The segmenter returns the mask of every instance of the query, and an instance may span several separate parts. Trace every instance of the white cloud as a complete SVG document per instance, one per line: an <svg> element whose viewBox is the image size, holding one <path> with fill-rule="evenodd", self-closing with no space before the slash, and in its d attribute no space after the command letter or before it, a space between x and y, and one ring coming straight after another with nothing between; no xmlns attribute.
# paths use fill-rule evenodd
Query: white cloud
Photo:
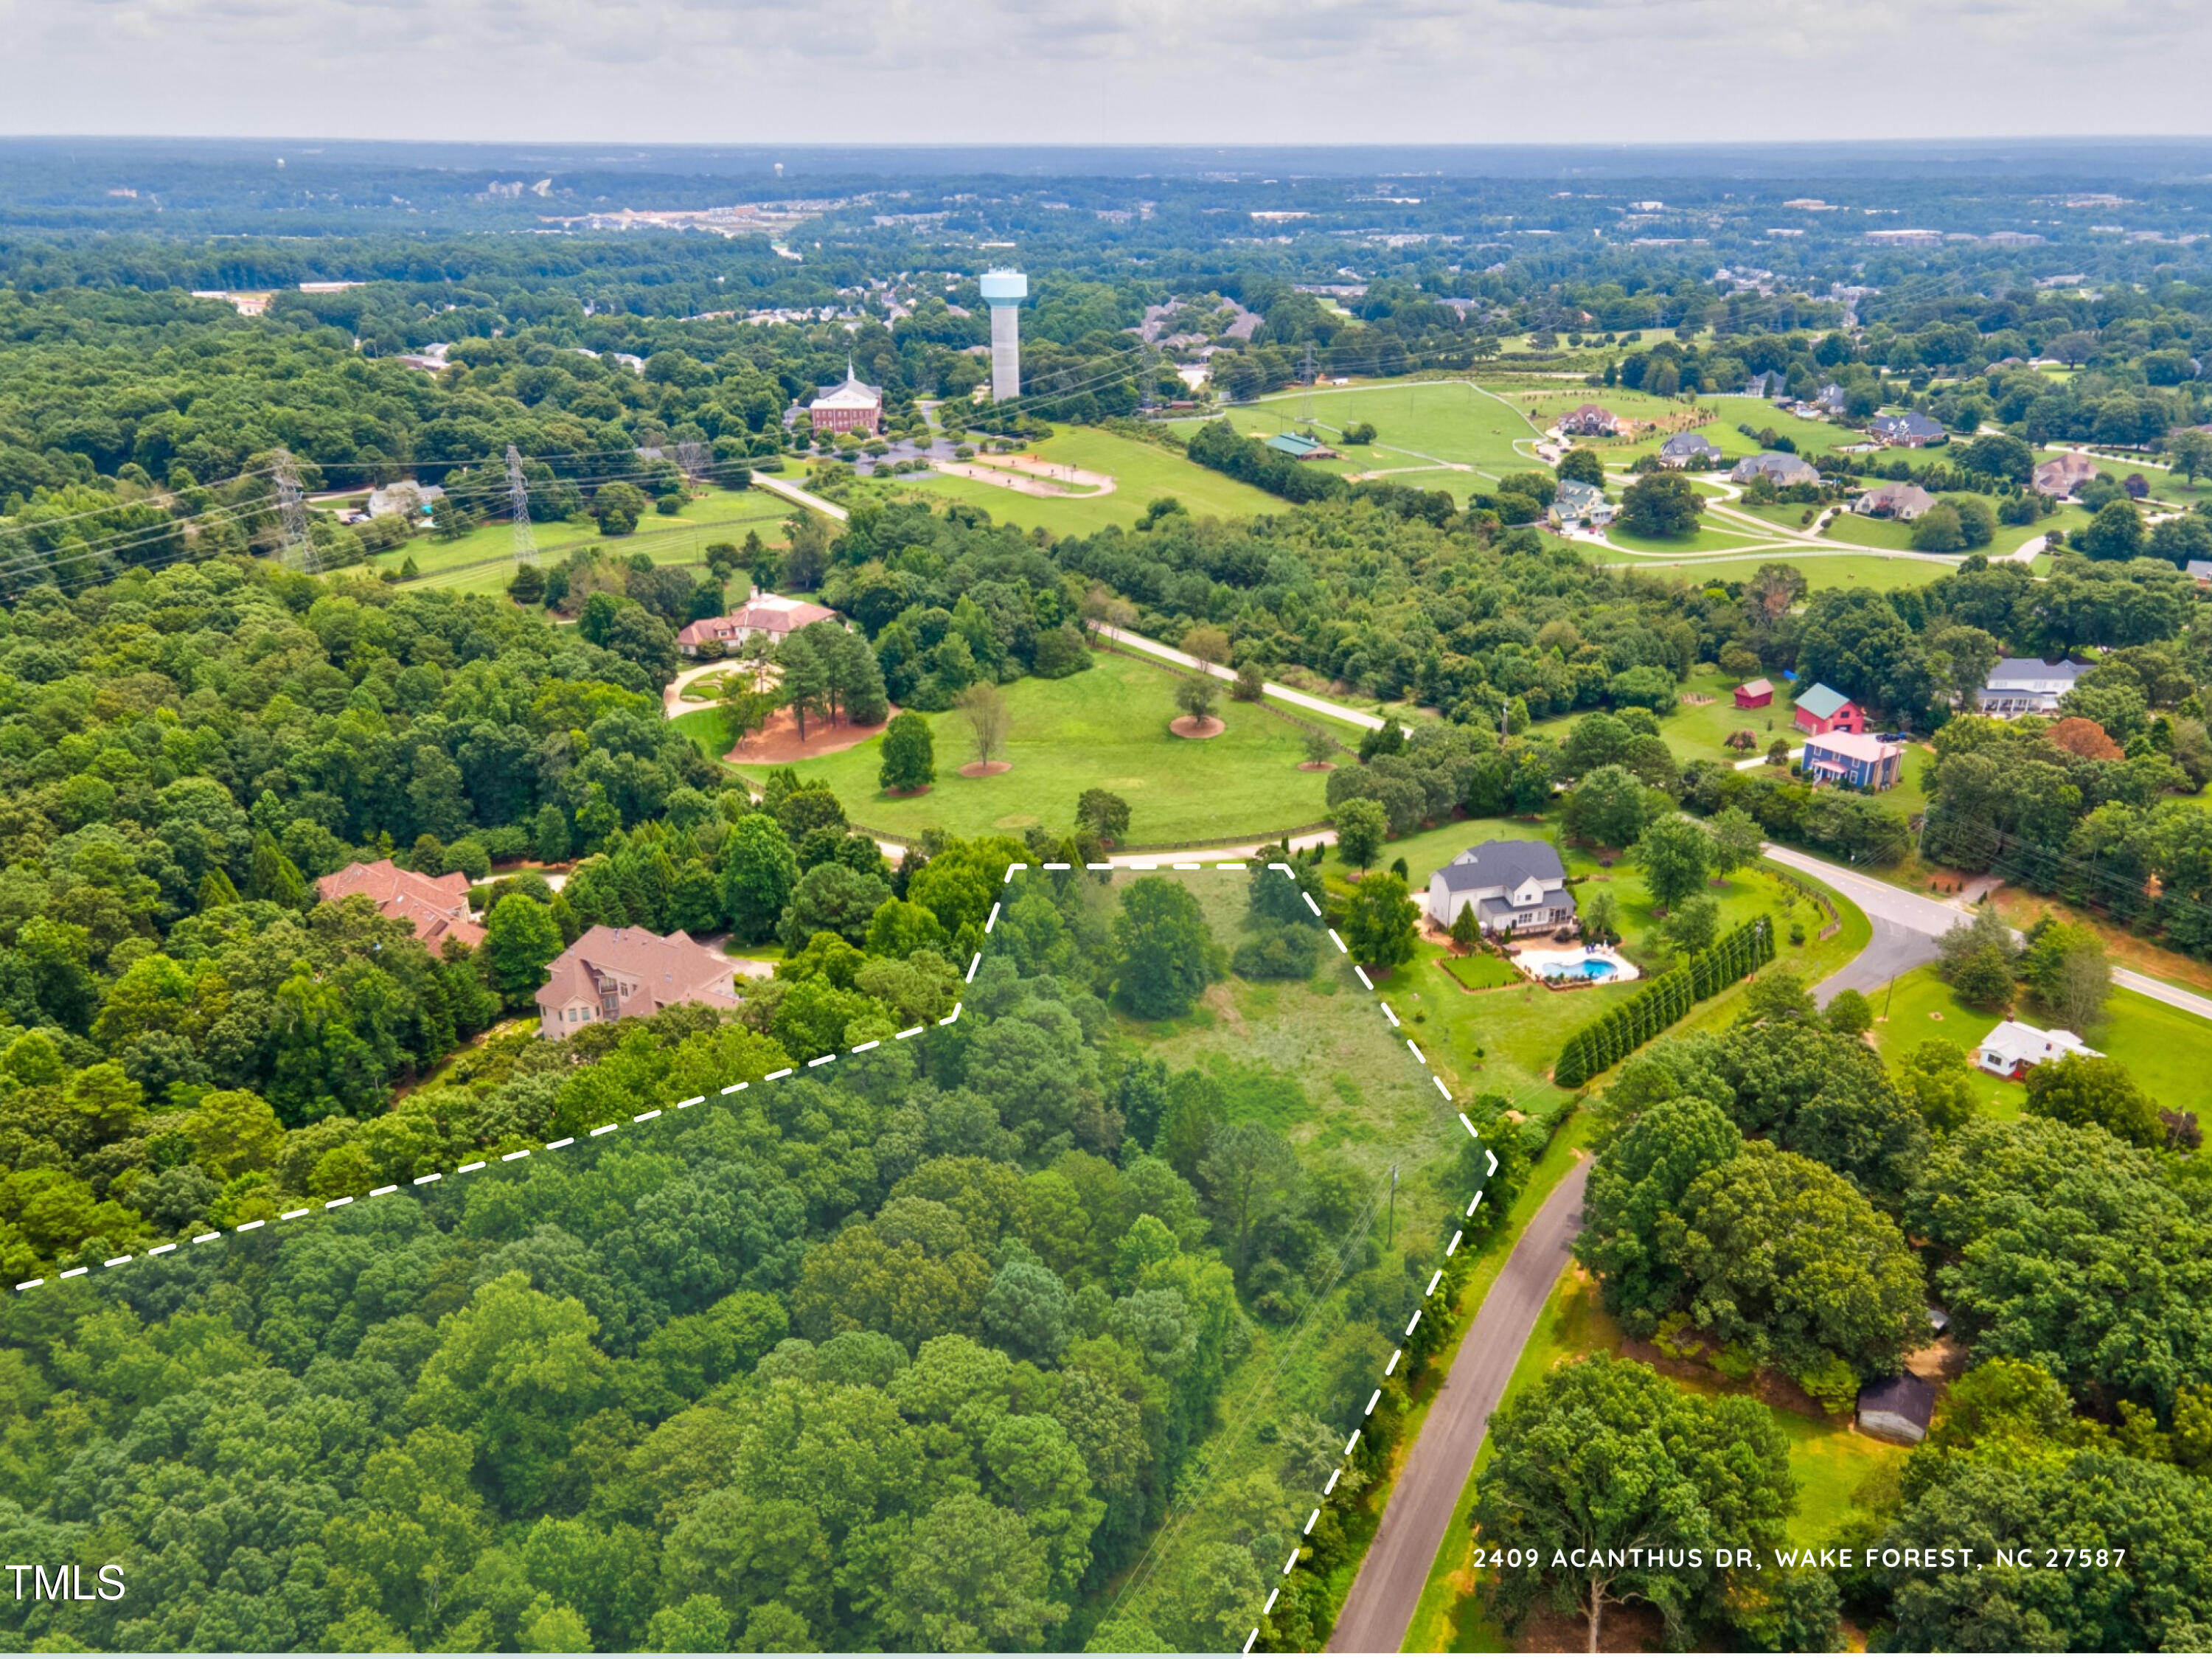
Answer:
<svg viewBox="0 0 2212 1659"><path fill-rule="evenodd" d="M2202 131L2212 35L2190 0L1959 0L1942 7L1892 0L0 0L0 127L8 131L592 141L1393 143L1642 141Z"/></svg>

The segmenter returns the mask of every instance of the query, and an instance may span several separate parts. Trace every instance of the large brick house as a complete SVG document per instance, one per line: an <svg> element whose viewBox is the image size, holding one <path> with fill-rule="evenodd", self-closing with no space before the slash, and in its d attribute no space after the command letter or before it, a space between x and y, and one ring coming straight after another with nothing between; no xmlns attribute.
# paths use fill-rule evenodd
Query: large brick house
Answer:
<svg viewBox="0 0 2212 1659"><path fill-rule="evenodd" d="M573 1036L586 1024L608 1020L649 1016L668 1007L689 1003L733 1009L739 1005L733 988L734 967L729 959L695 942L682 929L665 938L643 928L592 927L550 965L548 981L534 995L541 1014L541 1036L550 1039Z"/></svg>
<svg viewBox="0 0 2212 1659"><path fill-rule="evenodd" d="M323 902L335 903L355 893L366 894L386 917L406 921L434 955L440 952L446 939L453 939L471 951L483 940L484 931L471 919L467 876L456 872L434 878L399 868L389 858L370 863L356 862L317 880L318 896Z"/></svg>
<svg viewBox="0 0 2212 1659"><path fill-rule="evenodd" d="M779 645L792 633L816 623L834 620L838 613L818 604L758 592L744 607L723 616L689 622L676 635L677 647L684 656L697 656L702 646L711 641L726 647L758 635L767 636L771 643Z"/></svg>

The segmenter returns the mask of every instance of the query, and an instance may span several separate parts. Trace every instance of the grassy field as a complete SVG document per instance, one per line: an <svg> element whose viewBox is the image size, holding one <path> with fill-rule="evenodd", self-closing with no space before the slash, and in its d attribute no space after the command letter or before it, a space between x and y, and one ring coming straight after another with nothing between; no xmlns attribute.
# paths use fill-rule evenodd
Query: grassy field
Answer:
<svg viewBox="0 0 2212 1659"><path fill-rule="evenodd" d="M1757 531L1709 521L1686 537L1661 538L1638 535L1621 529L1617 524L1606 528L1607 541L1620 551L1661 556L1678 556L1699 553L1717 554L1746 551L1760 546L1764 539Z"/></svg>
<svg viewBox="0 0 2212 1659"><path fill-rule="evenodd" d="M1298 769L1304 755L1301 729L1266 708L1224 701L1218 711L1228 729L1212 740L1193 742L1170 732L1176 677L1162 668L1116 654L1099 653L1089 671L1060 680L1023 679L1003 688L1009 711L1008 772L979 780L961 777L956 769L973 755L965 722L955 713L928 714L936 742L938 779L928 794L894 799L878 787L880 738L839 753L796 763L800 775L828 782L856 822L893 836L908 838L933 825L964 836L1043 825L1060 831L1072 828L1074 805L1083 789L1100 786L1124 797L1133 808L1129 843L1140 846L1218 838L1224 842L1260 838L1325 818L1325 774ZM677 723L710 749L721 732L719 709L682 715Z"/></svg>
<svg viewBox="0 0 2212 1659"><path fill-rule="evenodd" d="M1764 563L1791 563L1804 574L1813 590L1842 587L1863 587L1876 591L1925 586L1954 569L1952 563L1880 555L1826 554L1817 549L1783 548L1741 557L1710 557L1683 561L1638 559L1626 564L1584 544L1582 550L1617 568L1669 572L1698 582L1749 580Z"/></svg>
<svg viewBox="0 0 2212 1659"><path fill-rule="evenodd" d="M1447 489L1462 500L1470 489L1482 489L1503 474L1537 467L1525 449L1540 436L1515 404L1464 379L1370 383L1349 387L1291 391L1228 409L1226 415L1238 430L1260 435L1298 429L1309 424L1327 439L1352 423L1370 422L1378 431L1373 444L1352 449L1341 462L1313 463L1340 474L1377 471L1422 488ZM1310 405L1315 412L1310 423L1298 419L1299 410Z"/></svg>
<svg viewBox="0 0 2212 1659"><path fill-rule="evenodd" d="M542 557L550 563L585 545L601 542L623 556L642 551L659 563L702 563L707 543L721 540L741 542L748 531L756 531L771 544L782 541L781 525L793 509L766 492L711 488L672 518L648 511L630 537L603 539L594 525L564 522L532 526L533 539ZM492 591L502 587L511 573L512 532L509 524L489 523L450 542L420 538L371 561L375 569L399 569L410 556L422 575L414 585L468 591Z"/></svg>
<svg viewBox="0 0 2212 1659"><path fill-rule="evenodd" d="M1769 1415L1789 1442L1789 1464L1798 1487L1796 1510L1787 1530L1791 1545L1813 1546L1832 1534L1871 1484L1889 1478L1905 1459L1906 1449L1863 1437L1847 1423L1810 1419L1769 1407ZM1403 1647L1406 1652L1503 1652L1514 1650L1515 1643L1492 1616L1472 1563L1471 1517L1480 1479L1490 1458L1491 1443L1486 1441L1437 1556ZM1602 1308L1597 1285L1578 1267L1570 1267L1557 1282L1509 1383L1503 1403L1510 1403L1558 1365L1595 1353L1620 1352L1622 1333ZM1705 1395L1743 1391L1714 1378L1672 1378L1678 1388Z"/></svg>
<svg viewBox="0 0 2212 1659"><path fill-rule="evenodd" d="M1118 487L1112 492L1055 498L1032 496L989 483L935 474L909 474L880 487L890 493L920 499L952 499L981 507L996 520L1047 529L1059 534L1086 535L1110 526L1133 526L1152 500L1172 495L1196 517L1243 517L1285 511L1287 502L1188 460L1170 450L1101 430L1070 427L1024 452L1043 460L1112 475Z"/></svg>
<svg viewBox="0 0 2212 1659"><path fill-rule="evenodd" d="M2105 1023L2097 1030L2082 1034L2092 1046L2124 1064L2140 1085L2163 1104L2192 1109L2203 1095L2204 1058L2212 1029L2204 1020L2134 992L2116 988L2111 995ZM1892 1063L1918 1043L1933 1037L1970 1048L1999 1022L2002 1014L1968 1006L1927 966L1900 975L1889 990L1872 995L1877 1023L1873 1034L1876 1047ZM2020 1115L2027 1097L2025 1085L1978 1072L1975 1091L1993 1115L2009 1117ZM2036 1024L2043 1019L2032 1010L2021 1010L2019 1016Z"/></svg>

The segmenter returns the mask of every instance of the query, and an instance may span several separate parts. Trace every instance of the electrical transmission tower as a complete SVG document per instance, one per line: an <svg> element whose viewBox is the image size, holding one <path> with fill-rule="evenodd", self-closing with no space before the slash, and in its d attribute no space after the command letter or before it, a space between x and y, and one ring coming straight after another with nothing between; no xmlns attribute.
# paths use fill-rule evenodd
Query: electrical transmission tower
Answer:
<svg viewBox="0 0 2212 1659"><path fill-rule="evenodd" d="M1316 376L1314 348L1310 341L1305 347L1303 376L1304 389L1300 404L1299 419L1303 422L1310 422L1315 418L1315 407L1313 389Z"/></svg>
<svg viewBox="0 0 2212 1659"><path fill-rule="evenodd" d="M272 477L278 513L281 540L280 558L286 569L313 574L319 574L319 559L312 542L303 493L294 459L289 450L279 448L272 456Z"/></svg>
<svg viewBox="0 0 2212 1659"><path fill-rule="evenodd" d="M506 465L513 519L513 549L517 565L537 564L538 556L529 517L527 489L517 447L510 443L506 451Z"/></svg>

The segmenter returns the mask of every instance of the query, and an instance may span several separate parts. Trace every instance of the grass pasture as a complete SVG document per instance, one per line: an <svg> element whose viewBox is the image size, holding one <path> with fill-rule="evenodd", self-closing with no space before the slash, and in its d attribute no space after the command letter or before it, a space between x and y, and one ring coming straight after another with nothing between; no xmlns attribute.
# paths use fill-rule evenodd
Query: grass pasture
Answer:
<svg viewBox="0 0 2212 1659"><path fill-rule="evenodd" d="M532 526L533 540L543 562L551 564L583 547L598 543L619 557L642 552L659 564L703 564L707 544L723 540L741 543L750 531L772 544L783 541L781 525L793 508L767 492L711 488L672 517L648 511L630 536L603 538L594 525L562 522ZM448 542L422 537L370 560L373 569L397 571L412 556L420 575L408 585L462 592L501 592L513 572L511 526L494 521Z"/></svg>
<svg viewBox="0 0 2212 1659"><path fill-rule="evenodd" d="M1124 797L1133 808L1129 843L1139 846L1216 839L1222 844L1262 838L1326 817L1325 774L1298 769L1304 757L1301 728L1266 707L1224 701L1218 711L1228 729L1210 741L1188 741L1170 732L1176 676L1142 660L1102 652L1087 671L1061 680L1025 678L1002 688L1011 716L1006 756L1012 769L981 780L961 777L957 769L973 756L968 728L956 712L928 714L936 744L937 781L927 794L894 799L878 787L881 739L795 764L800 775L828 782L858 822L896 837L913 837L933 824L961 836L1020 830L1038 824L1066 831L1082 790L1100 786ZM678 717L686 733L720 733L720 712L711 708Z"/></svg>
<svg viewBox="0 0 2212 1659"><path fill-rule="evenodd" d="M1805 574L1813 590L1856 586L1876 590L1925 586L1954 569L1952 562L1879 554L1826 553L1818 549L1778 549L1740 557L1706 557L1677 561L1639 559L1623 568L1667 572L1698 583L1749 580L1764 563L1792 563ZM1603 550L1587 550L1601 556Z"/></svg>
<svg viewBox="0 0 2212 1659"><path fill-rule="evenodd" d="M1516 443L1531 447L1540 434L1513 402L1464 379L1374 382L1347 387L1298 388L1231 407L1224 412L1239 431L1261 435L1312 427L1326 439L1361 421L1374 424L1378 433L1372 445L1352 447L1340 462L1313 463L1341 473L1380 471L1396 481L1422 488L1449 489L1462 501L1471 489L1482 489L1505 473L1539 468ZM1315 413L1310 422L1299 420L1299 411L1310 405Z"/></svg>
<svg viewBox="0 0 2212 1659"><path fill-rule="evenodd" d="M1042 460L1113 476L1115 490L1059 497L1033 496L988 482L930 473L902 475L891 487L892 493L918 499L951 499L982 507L998 521L1041 527L1058 534L1086 535L1112 526L1132 526L1152 500L1172 495L1195 517L1246 517L1286 510L1288 504L1267 493L1189 461L1170 449L1097 429L1069 426L1025 452Z"/></svg>

